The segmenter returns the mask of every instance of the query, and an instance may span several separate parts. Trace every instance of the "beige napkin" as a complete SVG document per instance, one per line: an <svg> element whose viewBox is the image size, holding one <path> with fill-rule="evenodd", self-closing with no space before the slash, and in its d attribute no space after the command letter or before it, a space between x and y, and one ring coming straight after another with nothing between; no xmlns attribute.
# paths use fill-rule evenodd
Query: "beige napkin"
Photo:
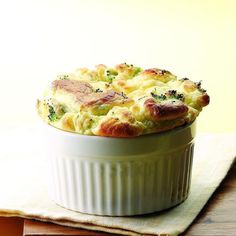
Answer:
<svg viewBox="0 0 236 236"><path fill-rule="evenodd" d="M1 145L0 150L0 216L17 216L36 219L44 221L48 221L63 225L127 235L158 235L162 234L173 235L177 235L185 230L191 223L200 211L227 173L235 159L236 153L236 134L216 134L204 135L197 138L193 166L191 193L187 200L182 204L170 210L159 213L133 217L106 217L83 214L67 210L57 205L48 198L46 187L47 180L46 169L46 161L41 151L40 137L38 130L34 127L24 127L4 126L0 128L0 141Z"/></svg>

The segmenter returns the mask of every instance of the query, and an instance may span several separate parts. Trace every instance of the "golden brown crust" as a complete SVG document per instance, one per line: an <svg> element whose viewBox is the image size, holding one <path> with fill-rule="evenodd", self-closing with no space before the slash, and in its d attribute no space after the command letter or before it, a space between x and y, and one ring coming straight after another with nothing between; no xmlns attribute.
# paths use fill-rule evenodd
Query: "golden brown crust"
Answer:
<svg viewBox="0 0 236 236"><path fill-rule="evenodd" d="M155 75L162 76L166 74L171 74L169 71L156 68L149 68L151 69L147 69L142 72L142 74L150 75L155 76Z"/></svg>
<svg viewBox="0 0 236 236"><path fill-rule="evenodd" d="M133 67L128 65L129 64L123 63L116 65L115 69L119 72L127 72L131 73L133 71Z"/></svg>
<svg viewBox="0 0 236 236"><path fill-rule="evenodd" d="M94 93L84 96L85 95L80 96L82 95L77 96L77 100L86 106L90 106L97 105L108 104L115 103L113 104L128 103L133 101L124 95L125 94L114 92L116 91L109 91L107 92L98 93Z"/></svg>
<svg viewBox="0 0 236 236"><path fill-rule="evenodd" d="M84 81L70 80L64 79L66 80L56 80L52 82L52 88L56 90L59 89L64 90L70 93L75 94L81 93L84 94L88 94L93 92L93 88L92 87L89 83Z"/></svg>
<svg viewBox="0 0 236 236"><path fill-rule="evenodd" d="M140 75L142 77L147 79L151 79L158 80L165 83L172 79L173 77L173 76L169 71L156 68L150 68L152 69L147 69L141 72Z"/></svg>
<svg viewBox="0 0 236 236"><path fill-rule="evenodd" d="M75 96L77 102L84 105L85 106L89 106L107 104L115 103L116 104L123 104L132 103L132 100L127 97L124 93L120 93L110 90L111 91L101 92L95 92L93 91L93 87L88 82L72 80L54 80L52 84L53 89L56 90L58 89L63 90Z"/></svg>
<svg viewBox="0 0 236 236"><path fill-rule="evenodd" d="M110 119L106 121L101 124L98 133L98 135L102 136L113 137L125 137L123 138L131 137L135 137L140 135L142 131L140 127L133 125L127 122L122 122L118 120L120 119L114 118L110 118Z"/></svg>
<svg viewBox="0 0 236 236"><path fill-rule="evenodd" d="M195 83L190 80L185 80L183 83L183 87L186 92L192 92L197 89L197 87Z"/></svg>
<svg viewBox="0 0 236 236"><path fill-rule="evenodd" d="M50 124L56 127L82 134L115 137L133 137L145 134L166 131L193 121L201 111L203 107L209 104L210 99L207 93L201 86L201 81L197 82L193 82L187 78L178 79L175 75L166 70L154 68L144 70L131 64L123 63L113 67L108 67L102 64L97 65L95 69L82 68L77 70L73 73L62 75L52 83L52 87L45 93L42 99L37 104L37 109L41 117Z"/></svg>
<svg viewBox="0 0 236 236"><path fill-rule="evenodd" d="M198 98L198 103L203 107L208 105L210 101L210 98L208 94L207 93L203 93L205 94L201 94L203 95Z"/></svg>
<svg viewBox="0 0 236 236"><path fill-rule="evenodd" d="M150 98L151 99L147 99L144 103L145 107L147 110L152 120L156 121L167 120L172 120L177 118L182 117L188 112L188 108L184 103L179 101L174 103L170 102L161 104L156 102L154 99Z"/></svg>

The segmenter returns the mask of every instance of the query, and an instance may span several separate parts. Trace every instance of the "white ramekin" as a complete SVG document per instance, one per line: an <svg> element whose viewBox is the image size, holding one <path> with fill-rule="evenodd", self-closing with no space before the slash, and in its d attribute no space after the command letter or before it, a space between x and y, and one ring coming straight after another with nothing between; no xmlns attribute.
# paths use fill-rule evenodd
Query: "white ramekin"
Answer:
<svg viewBox="0 0 236 236"><path fill-rule="evenodd" d="M113 138L81 135L60 130L49 125L43 126L46 127L45 139L50 162L50 181L49 192L52 199L59 205L72 210L90 214L116 216L124 216L150 213L169 208L178 204L185 200L188 196L190 184L195 132L195 121L192 124L159 134L151 134L133 138Z"/></svg>

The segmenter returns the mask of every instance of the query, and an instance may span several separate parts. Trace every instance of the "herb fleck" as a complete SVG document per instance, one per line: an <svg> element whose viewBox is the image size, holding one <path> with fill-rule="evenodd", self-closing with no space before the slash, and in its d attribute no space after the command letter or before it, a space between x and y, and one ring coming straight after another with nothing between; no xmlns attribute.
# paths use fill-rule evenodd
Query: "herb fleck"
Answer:
<svg viewBox="0 0 236 236"><path fill-rule="evenodd" d="M96 93L103 92L100 88L97 88L95 91Z"/></svg>
<svg viewBox="0 0 236 236"><path fill-rule="evenodd" d="M199 82L195 82L195 84L199 90L200 91L204 93L207 91L201 87L202 83L201 79Z"/></svg>
<svg viewBox="0 0 236 236"><path fill-rule="evenodd" d="M162 94L158 95L152 92L151 91L151 96L157 100L162 100L160 101L166 100L167 96L166 98L166 95Z"/></svg>
<svg viewBox="0 0 236 236"><path fill-rule="evenodd" d="M123 92L121 92L121 96L125 99L128 99L127 95Z"/></svg>
<svg viewBox="0 0 236 236"><path fill-rule="evenodd" d="M177 94L176 97L176 99L183 101L184 101L184 95L182 94Z"/></svg>
<svg viewBox="0 0 236 236"><path fill-rule="evenodd" d="M167 94L170 96L176 97L175 96L177 95L177 91L175 90L168 90Z"/></svg>
<svg viewBox="0 0 236 236"><path fill-rule="evenodd" d="M181 79L180 80L184 81L189 80L189 79L185 77Z"/></svg>
<svg viewBox="0 0 236 236"><path fill-rule="evenodd" d="M175 90L169 90L165 93L169 98L176 99L182 101L184 101L184 95L181 93L177 93L177 91Z"/></svg>
<svg viewBox="0 0 236 236"><path fill-rule="evenodd" d="M69 79L69 75L63 75L58 78L61 80L68 80Z"/></svg>
<svg viewBox="0 0 236 236"><path fill-rule="evenodd" d="M195 83L198 89L202 88L201 87L202 80L201 82L201 80L197 82L195 82Z"/></svg>

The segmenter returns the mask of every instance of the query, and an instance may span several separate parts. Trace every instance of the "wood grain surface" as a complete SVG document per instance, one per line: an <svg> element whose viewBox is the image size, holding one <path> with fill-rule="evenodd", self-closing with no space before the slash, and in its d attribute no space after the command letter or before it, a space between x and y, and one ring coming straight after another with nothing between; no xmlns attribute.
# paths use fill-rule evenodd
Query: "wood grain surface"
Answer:
<svg viewBox="0 0 236 236"><path fill-rule="evenodd" d="M235 164L225 179L196 219L186 232L181 235L183 236L236 236L236 164ZM0 236L21 236L23 231L23 236L36 236L40 235L51 236L67 236L65 235L72 236L70 235L76 236L83 235L100 236L111 235L111 234L73 228L60 226L54 224L48 223L43 223L38 221L28 220L24 220L24 231L22 229L22 219L16 218L0 218Z"/></svg>
<svg viewBox="0 0 236 236"><path fill-rule="evenodd" d="M16 217L0 217L0 236L22 236L23 234L23 229L24 219Z"/></svg>
<svg viewBox="0 0 236 236"><path fill-rule="evenodd" d="M45 223L37 221L31 220L25 220L24 223L24 231L23 235L26 236L34 236L38 235L43 236L41 235L60 236L76 236L81 235L100 236L108 236L112 234L86 230L73 228L69 227L60 226L55 224L49 223Z"/></svg>
<svg viewBox="0 0 236 236"><path fill-rule="evenodd" d="M187 236L218 236L222 235L227 236L236 236L236 162L230 171L227 176L213 195L199 215L184 235Z"/></svg>

